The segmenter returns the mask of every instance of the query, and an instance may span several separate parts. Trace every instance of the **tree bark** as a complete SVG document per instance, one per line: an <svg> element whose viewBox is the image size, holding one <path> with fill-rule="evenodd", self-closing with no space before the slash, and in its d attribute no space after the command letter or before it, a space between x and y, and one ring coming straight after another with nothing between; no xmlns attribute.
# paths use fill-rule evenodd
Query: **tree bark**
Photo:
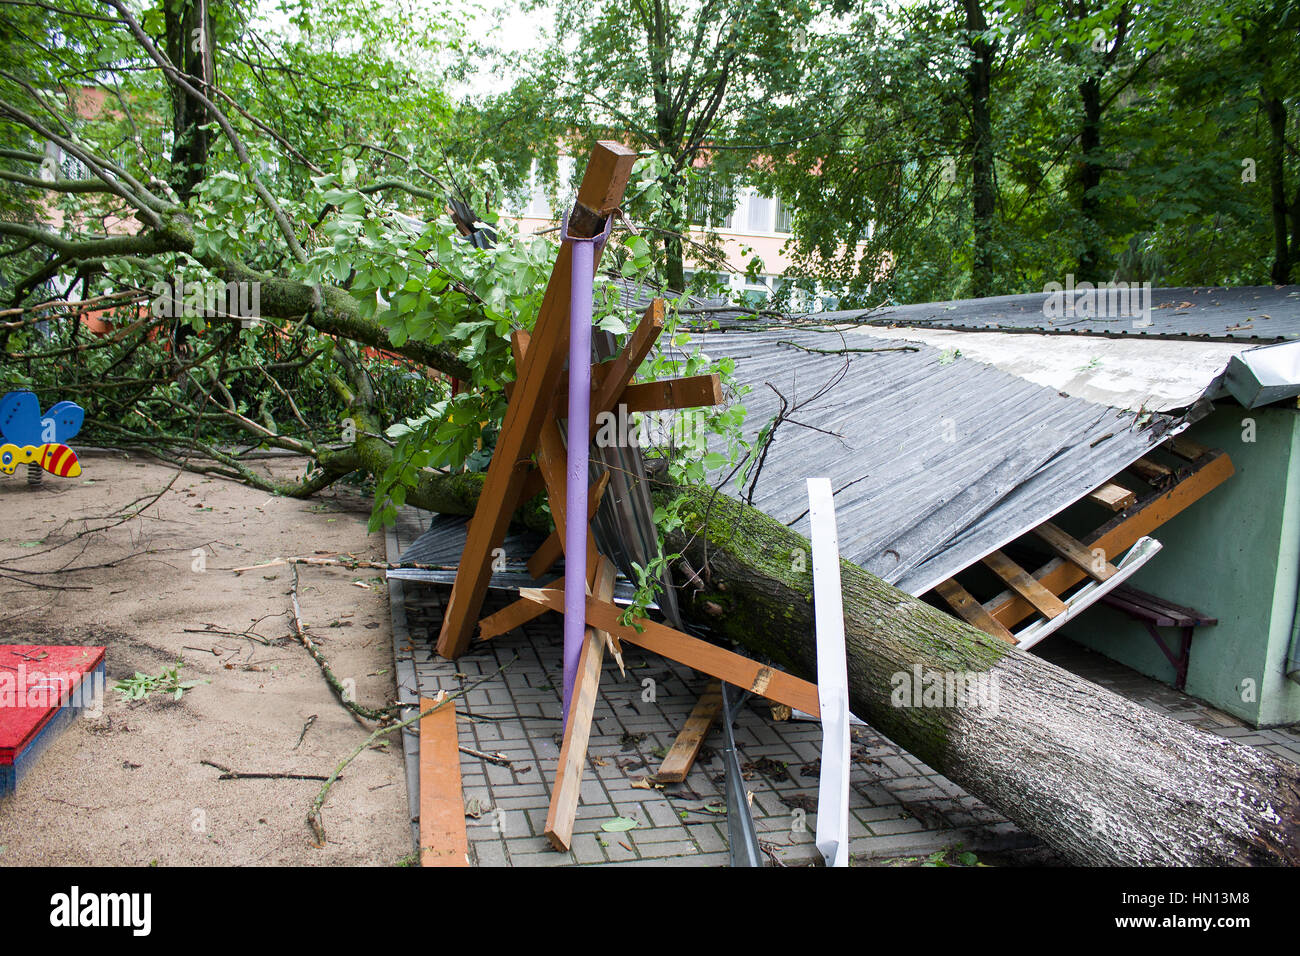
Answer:
<svg viewBox="0 0 1300 956"><path fill-rule="evenodd" d="M1270 188L1270 204L1274 249L1274 255L1271 270L1271 279L1275 284L1284 285L1289 283L1292 264L1292 251L1288 248L1287 205L1285 194L1285 151L1286 109L1281 97L1265 93L1264 105L1270 128L1269 150L1267 159Z"/></svg>
<svg viewBox="0 0 1300 956"><path fill-rule="evenodd" d="M892 740L1076 862L1093 865L1300 865L1300 768L1155 713L970 626L886 584L847 560L841 566L851 704L854 712ZM699 489L683 490L685 525L666 544L702 571L706 589L681 603L685 612L724 636L802 677L816 679L809 542L773 519L728 497ZM988 695L965 706L918 706L904 699L920 675L974 675L983 680Z"/></svg>
<svg viewBox="0 0 1300 956"><path fill-rule="evenodd" d="M210 133L204 126L212 121L204 104L173 83L169 88L173 113L173 144L171 183L182 203L187 203L206 175L210 140ZM180 71L203 82L208 96L212 95L214 57L210 48L213 37L212 25L205 0L174 0L164 5L165 44L168 57Z"/></svg>
<svg viewBox="0 0 1300 956"><path fill-rule="evenodd" d="M965 16L965 24L973 57L966 73L966 82L971 112L969 141L972 158L972 219L973 241L970 296L977 298L992 295L993 275L993 220L996 198L990 98L995 45L981 35L989 28L979 0L962 0Z"/></svg>

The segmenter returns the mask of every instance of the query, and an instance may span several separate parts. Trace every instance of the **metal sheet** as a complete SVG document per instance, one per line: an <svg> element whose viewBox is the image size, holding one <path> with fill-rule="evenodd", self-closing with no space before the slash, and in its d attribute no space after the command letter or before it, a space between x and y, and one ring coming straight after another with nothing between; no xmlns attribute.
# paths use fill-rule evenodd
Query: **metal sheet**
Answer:
<svg viewBox="0 0 1300 956"><path fill-rule="evenodd" d="M848 363L843 379L820 398L808 402L779 427L753 491L752 505L808 536L803 480L812 462L834 487L842 556L916 596L1058 513L1149 451L1177 422L1165 415L1139 416L1064 395L991 367L914 343L867 340L828 330L796 329L742 333L710 332L693 336L707 354L732 356L738 380L748 384L746 435L750 440L779 410L778 390L791 404L804 403ZM905 351L851 351L864 348ZM846 348L845 354L820 354Z"/></svg>

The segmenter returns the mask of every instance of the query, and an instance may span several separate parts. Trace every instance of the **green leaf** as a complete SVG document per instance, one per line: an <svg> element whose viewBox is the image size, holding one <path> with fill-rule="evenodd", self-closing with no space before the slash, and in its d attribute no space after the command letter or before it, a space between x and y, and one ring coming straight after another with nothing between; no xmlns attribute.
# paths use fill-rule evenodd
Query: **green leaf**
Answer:
<svg viewBox="0 0 1300 956"><path fill-rule="evenodd" d="M638 822L634 819L623 817L615 817L601 823L601 830L608 832L622 832L631 830L639 826Z"/></svg>

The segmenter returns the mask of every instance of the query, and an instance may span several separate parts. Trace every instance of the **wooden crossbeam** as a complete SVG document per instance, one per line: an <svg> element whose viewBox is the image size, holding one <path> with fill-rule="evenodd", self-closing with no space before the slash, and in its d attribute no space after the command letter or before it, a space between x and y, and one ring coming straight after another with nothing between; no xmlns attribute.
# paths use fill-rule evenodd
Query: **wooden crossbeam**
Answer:
<svg viewBox="0 0 1300 956"><path fill-rule="evenodd" d="M973 626L1012 644L1017 643L1014 635L995 618L959 583L954 579L949 579L936 586L935 590L958 616Z"/></svg>
<svg viewBox="0 0 1300 956"><path fill-rule="evenodd" d="M1082 541L1087 549L1100 548L1108 555L1120 555L1135 544L1139 538L1150 533L1227 480L1235 471L1228 454L1213 451L1199 469L1168 490L1145 501L1133 511L1116 517ZM1034 578L1045 587L1059 595L1087 577L1086 573L1072 562L1054 559L1034 573ZM985 602L984 607L1006 627L1011 628L1036 612L1034 606L1012 591L1006 591Z"/></svg>
<svg viewBox="0 0 1300 956"><path fill-rule="evenodd" d="M420 860L423 867L467 867L469 863L464 801L460 769L459 741L454 701L449 700L419 721L419 800ZM437 705L435 700L421 698L419 704L421 714Z"/></svg>
<svg viewBox="0 0 1300 956"><path fill-rule="evenodd" d="M479 620L479 634L481 640L487 640L508 632L546 613L549 609L533 601L520 598L501 609ZM563 591L565 582L563 575L545 584L545 588Z"/></svg>
<svg viewBox="0 0 1300 956"><path fill-rule="evenodd" d="M527 563L527 570L533 579L537 579L554 565L563 554L563 539L558 528L549 535ZM588 491L588 522L594 517L611 478L606 471Z"/></svg>
<svg viewBox="0 0 1300 956"><path fill-rule="evenodd" d="M1112 511L1123 511L1133 506L1137 500L1136 494L1131 490L1113 482L1107 482L1088 494L1088 500Z"/></svg>
<svg viewBox="0 0 1300 956"><path fill-rule="evenodd" d="M570 846L586 758L592 720L597 699L606 639L597 629L587 627L573 690L545 827L545 835L557 850L567 852ZM599 561L594 591L596 599L607 600L613 595L615 571L612 561L602 556Z"/></svg>
<svg viewBox="0 0 1300 956"><path fill-rule="evenodd" d="M1172 469L1150 459L1146 458L1140 458L1129 466L1132 471L1145 481L1154 485L1169 479L1173 474Z"/></svg>
<svg viewBox="0 0 1300 956"><path fill-rule="evenodd" d="M599 410L613 411L621 404L627 413L663 411L715 406L723 401L720 378L716 372L626 385L615 401ZM556 412L562 418L567 412L566 379L562 377L554 403ZM595 365L596 370L604 365ZM598 408L593 400L593 409Z"/></svg>
<svg viewBox="0 0 1300 956"><path fill-rule="evenodd" d="M613 361L599 365L595 379L595 393L591 402L590 434L594 437L597 427L597 415L614 409L626 387L655 344L664 326L664 301L656 298L651 303L622 351Z"/></svg>
<svg viewBox="0 0 1300 956"><path fill-rule="evenodd" d="M722 708L721 684L715 681L711 683L700 697L663 761L654 778L657 783L674 783L684 781L695 761L711 726L717 718Z"/></svg>
<svg viewBox="0 0 1300 956"><path fill-rule="evenodd" d="M1096 555L1079 541L1050 522L1045 522L1034 530L1034 534L1047 544L1057 555L1073 563L1096 581L1104 582L1117 573L1117 569L1103 555Z"/></svg>
<svg viewBox="0 0 1300 956"><path fill-rule="evenodd" d="M520 497L528 468L527 461L537 446L544 421L552 417L551 400L567 354L572 262L571 245L562 244L534 327L533 342L517 377L467 539L455 581L445 611L437 648L440 656L458 658L467 648L491 578L491 551L500 545ZM600 233L608 216L620 206L637 152L614 142L599 142L593 150L568 225L571 236L592 238Z"/></svg>
<svg viewBox="0 0 1300 956"><path fill-rule="evenodd" d="M634 644L764 697L790 706L816 717L820 712L817 686L812 683L648 619L639 620L642 631L621 623L622 610L610 602L588 597L586 623L607 631L623 642ZM562 613L564 606L563 591L537 588L520 588L520 596Z"/></svg>
<svg viewBox="0 0 1300 956"><path fill-rule="evenodd" d="M1211 453L1212 449L1182 436L1176 436L1165 441L1165 447L1174 454L1190 462L1196 462Z"/></svg>
<svg viewBox="0 0 1300 956"><path fill-rule="evenodd" d="M691 376L630 385L623 390L621 401L628 413L661 411L714 406L722 403L723 399L719 374L712 374Z"/></svg>
<svg viewBox="0 0 1300 956"><path fill-rule="evenodd" d="M1029 601L1039 611L1048 617L1053 618L1066 612L1067 608L1063 601L1000 551L995 551L983 558L981 561L1022 597Z"/></svg>

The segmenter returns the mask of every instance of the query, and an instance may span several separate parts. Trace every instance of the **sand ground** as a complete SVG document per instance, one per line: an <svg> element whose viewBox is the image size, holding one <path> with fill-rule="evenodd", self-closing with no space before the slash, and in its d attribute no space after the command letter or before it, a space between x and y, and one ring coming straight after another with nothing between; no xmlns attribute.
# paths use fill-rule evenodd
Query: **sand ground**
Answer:
<svg viewBox="0 0 1300 956"><path fill-rule="evenodd" d="M406 787L400 742L364 751L346 770L325 804L326 845L315 847L304 817L321 783L304 780L224 780L204 759L241 771L327 774L370 733L335 700L316 664L291 636L290 569L282 566L235 575L228 570L284 556L342 552L383 561L383 536L366 532L369 500L343 487L301 502L216 478L182 472L168 492L140 516L93 535L74 537L135 500L158 493L177 471L153 460L116 454L86 456L79 479L45 478L40 488L28 489L23 472L0 482L0 564L41 570L119 563L43 576L40 581L76 590L37 589L0 576L0 644L105 644L108 684L100 717L80 717L52 743L12 796L0 802L0 865L229 865L396 864L411 853ZM355 682L356 700L373 708L392 702L394 692L391 625L382 571L301 568L302 615L341 680ZM126 703L112 686L138 671L155 676L180 660L182 680L206 680L176 700L158 693ZM257 464L285 476L301 472L302 461L277 459ZM259 638L236 636L250 627Z"/></svg>

